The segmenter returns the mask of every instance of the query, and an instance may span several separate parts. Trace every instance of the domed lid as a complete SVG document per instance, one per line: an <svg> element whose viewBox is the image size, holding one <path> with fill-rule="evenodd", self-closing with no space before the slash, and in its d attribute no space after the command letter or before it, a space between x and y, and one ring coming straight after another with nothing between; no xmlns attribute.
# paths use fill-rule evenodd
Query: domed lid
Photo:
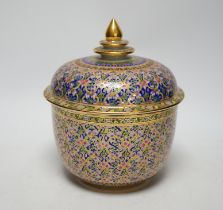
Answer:
<svg viewBox="0 0 223 210"><path fill-rule="evenodd" d="M101 46L94 49L98 56L90 56L70 61L59 68L53 77L51 85L47 87L44 93L47 100L56 105L79 111L94 112L118 113L149 112L165 108L176 105L182 100L184 95L182 90L178 87L174 76L168 68L156 61L143 57L128 55L135 51L132 47L127 46L128 41L122 39L122 32L116 21L113 18L106 32L106 39L100 42Z"/></svg>

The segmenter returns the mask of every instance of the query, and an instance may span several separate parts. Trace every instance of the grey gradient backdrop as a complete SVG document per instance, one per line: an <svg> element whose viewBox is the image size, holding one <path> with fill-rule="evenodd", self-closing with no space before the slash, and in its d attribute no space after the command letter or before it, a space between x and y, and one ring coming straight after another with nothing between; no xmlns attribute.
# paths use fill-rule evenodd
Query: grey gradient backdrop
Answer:
<svg viewBox="0 0 223 210"><path fill-rule="evenodd" d="M222 86L223 68L223 1L219 0L162 0L113 1L85 0L78 1L22 0L18 1L0 0L0 91L1 95L0 108L0 209L4 210L49 209L78 209L82 210L91 209L103 210L108 209L161 209L181 210L195 209L223 209L223 110L223 90ZM128 194L103 194L89 191L73 183L64 170L57 154L52 131L50 106L44 99L42 93L44 88L48 85L53 74L60 65L75 58L93 54L92 50L104 36L104 32L112 16L116 18L122 28L125 37L136 50L136 54L151 58L160 61L171 69L177 79L179 86L185 90L186 97L179 109L176 135L168 163L155 183L145 190Z"/></svg>

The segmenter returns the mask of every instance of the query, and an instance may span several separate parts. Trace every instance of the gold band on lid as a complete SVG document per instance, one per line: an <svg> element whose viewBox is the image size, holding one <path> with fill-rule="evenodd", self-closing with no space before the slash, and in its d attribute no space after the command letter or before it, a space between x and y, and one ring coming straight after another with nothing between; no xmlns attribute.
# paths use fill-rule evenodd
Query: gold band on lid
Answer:
<svg viewBox="0 0 223 210"><path fill-rule="evenodd" d="M134 52L134 49L131 47L125 46L129 43L128 42L127 40L122 40L122 32L116 20L113 18L110 23L107 29L106 34L106 39L99 42L103 46L101 46L94 49L95 52L104 56L121 57Z"/></svg>

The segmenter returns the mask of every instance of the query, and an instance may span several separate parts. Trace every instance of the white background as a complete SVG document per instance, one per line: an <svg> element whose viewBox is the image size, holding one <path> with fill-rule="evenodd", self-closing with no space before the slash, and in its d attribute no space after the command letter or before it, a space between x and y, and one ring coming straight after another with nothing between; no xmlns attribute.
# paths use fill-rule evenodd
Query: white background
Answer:
<svg viewBox="0 0 223 210"><path fill-rule="evenodd" d="M111 1L85 0L78 1L22 0L18 1L0 0L0 91L1 95L0 108L0 210L22 210L75 209L82 210L129 209L148 209L193 210L223 209L223 86L223 1L211 0L164 0ZM124 194L115 194L101 193L90 191L74 183L65 171L59 159L54 141L51 120L50 106L43 97L43 89L49 84L53 74L63 63L78 57L89 55L93 53L92 49L98 45L98 41L104 38L104 32L112 16L116 18L123 31L124 36L136 50L136 54L160 61L171 69L177 79L179 86L184 89L186 96L179 108L176 135L168 163L155 183L143 190L134 193Z"/></svg>

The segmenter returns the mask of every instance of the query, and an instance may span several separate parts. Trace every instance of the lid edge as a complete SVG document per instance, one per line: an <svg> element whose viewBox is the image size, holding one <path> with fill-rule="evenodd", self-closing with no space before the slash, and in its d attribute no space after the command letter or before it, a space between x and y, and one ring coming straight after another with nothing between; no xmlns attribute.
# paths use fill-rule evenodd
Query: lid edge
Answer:
<svg viewBox="0 0 223 210"><path fill-rule="evenodd" d="M79 112L89 113L94 114L99 114L97 113L108 115L130 115L151 113L170 108L179 104L184 98L184 93L182 89L178 87L176 92L174 96L170 99L162 101L158 103L152 103L136 105L114 106L97 105L93 105L81 103L77 103L69 101L59 97L54 94L51 88L51 86L48 86L44 91L44 97L52 104L61 107Z"/></svg>

